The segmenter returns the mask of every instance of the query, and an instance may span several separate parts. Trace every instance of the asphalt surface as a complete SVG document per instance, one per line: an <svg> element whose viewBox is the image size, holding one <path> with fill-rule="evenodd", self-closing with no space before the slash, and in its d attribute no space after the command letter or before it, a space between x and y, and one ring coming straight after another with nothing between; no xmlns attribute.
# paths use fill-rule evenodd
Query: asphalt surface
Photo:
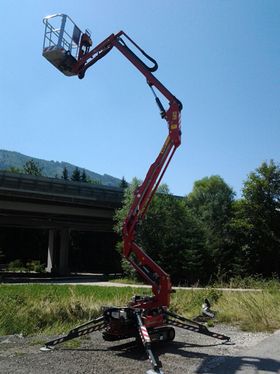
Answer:
<svg viewBox="0 0 280 374"><path fill-rule="evenodd" d="M249 349L245 350L241 350L236 356L230 357L226 357L222 365L221 365L213 371L209 371L209 373L222 374L226 373L229 374L251 374L258 373L262 374L271 373L280 373L280 329L272 335L266 338L254 346Z"/></svg>
<svg viewBox="0 0 280 374"><path fill-rule="evenodd" d="M151 288L151 286L143 284L130 284L113 281L115 282L108 281L102 274L76 275L53 277L47 275L43 276L38 275L29 273L26 274L22 273L0 273L0 281L4 284L45 284L68 285L89 285L105 287L121 287L144 288ZM238 291L243 292L261 292L261 289L237 288L214 288L222 291L234 292ZM205 287L196 287L172 286L174 290L178 289L193 290L191 289L201 290L205 290Z"/></svg>

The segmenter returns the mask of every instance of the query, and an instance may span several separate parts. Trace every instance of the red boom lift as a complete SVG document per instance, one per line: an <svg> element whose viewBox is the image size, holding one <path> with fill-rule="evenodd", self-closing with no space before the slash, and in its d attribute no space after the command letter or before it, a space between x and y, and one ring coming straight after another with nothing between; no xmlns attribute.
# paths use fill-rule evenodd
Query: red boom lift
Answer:
<svg viewBox="0 0 280 374"><path fill-rule="evenodd" d="M181 143L181 127L180 123L182 104L152 73L158 69L157 62L139 47L128 35L121 31L116 34L112 34L93 49L90 32L87 30L83 33L66 14L57 14L44 18L45 30L43 54L54 66L67 76L77 76L81 79L84 77L86 70L107 54L115 46L143 75L152 91L162 119L166 120L168 127L168 134L164 144L154 163L150 167L142 185L136 190L133 203L123 224L123 256L127 259L140 275L152 288L153 296L134 296L127 307L104 307L103 315L73 329L66 335L46 343L42 350L48 350L60 343L99 330L103 330L103 339L110 341L114 341L133 337L141 339L153 369L147 371L147 374L163 373L161 364L156 354L152 351L151 342L166 341L172 341L175 336L174 326L209 336L227 342L230 338L224 335L210 331L204 325L178 315L168 310L172 289L169 275L160 268L139 246L136 242L136 235L137 225L144 216L174 153ZM161 93L169 102L169 106L166 111L157 94L155 89ZM141 53L153 66L149 66L140 59L135 52Z"/></svg>

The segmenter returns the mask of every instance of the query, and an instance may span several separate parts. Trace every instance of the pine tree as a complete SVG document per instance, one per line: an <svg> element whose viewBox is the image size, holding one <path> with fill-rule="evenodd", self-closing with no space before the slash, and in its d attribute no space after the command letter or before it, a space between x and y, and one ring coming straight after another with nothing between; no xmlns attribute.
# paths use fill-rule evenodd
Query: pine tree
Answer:
<svg viewBox="0 0 280 374"><path fill-rule="evenodd" d="M68 169L65 167L64 167L61 178L65 180L69 180L69 176Z"/></svg>
<svg viewBox="0 0 280 374"><path fill-rule="evenodd" d="M85 171L84 169L81 175L81 180L80 178L81 182L88 183L89 181L88 177Z"/></svg>
<svg viewBox="0 0 280 374"><path fill-rule="evenodd" d="M74 181L80 182L81 180L81 175L80 170L76 167L73 171L72 173L71 180Z"/></svg>
<svg viewBox="0 0 280 374"><path fill-rule="evenodd" d="M126 181L124 177L122 177L122 179L119 186L121 187L119 188L126 189L129 185L127 181Z"/></svg>

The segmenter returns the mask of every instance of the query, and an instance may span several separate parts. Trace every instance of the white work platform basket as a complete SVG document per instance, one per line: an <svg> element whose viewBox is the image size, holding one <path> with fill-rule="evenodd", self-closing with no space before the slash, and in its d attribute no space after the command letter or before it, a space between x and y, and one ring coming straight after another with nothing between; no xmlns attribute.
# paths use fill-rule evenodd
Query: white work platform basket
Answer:
<svg viewBox="0 0 280 374"><path fill-rule="evenodd" d="M80 29L76 25L71 18L64 14L57 14L48 16L43 19L43 23L45 24L45 28L43 48L43 56L64 74L68 76L75 75L72 70L73 66L77 63L78 58L80 41L82 33Z"/></svg>

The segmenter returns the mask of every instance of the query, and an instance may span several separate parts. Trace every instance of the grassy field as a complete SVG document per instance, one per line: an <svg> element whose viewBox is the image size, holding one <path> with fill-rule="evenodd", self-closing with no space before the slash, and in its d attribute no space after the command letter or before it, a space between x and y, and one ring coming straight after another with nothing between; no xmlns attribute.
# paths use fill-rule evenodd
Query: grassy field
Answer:
<svg viewBox="0 0 280 374"><path fill-rule="evenodd" d="M136 289L129 287L68 286L64 285L0 285L0 335L20 333L24 335L45 334L58 334L66 331L74 326L96 317L101 314L102 306L125 306L133 294L147 294L147 289ZM189 318L199 315L202 302L206 296L211 301L213 309L218 311L217 322L237 324L244 330L251 331L273 331L280 328L280 295L278 286L265 287L259 292L235 292L219 291L213 288L204 290L179 290L173 295L170 309Z"/></svg>

